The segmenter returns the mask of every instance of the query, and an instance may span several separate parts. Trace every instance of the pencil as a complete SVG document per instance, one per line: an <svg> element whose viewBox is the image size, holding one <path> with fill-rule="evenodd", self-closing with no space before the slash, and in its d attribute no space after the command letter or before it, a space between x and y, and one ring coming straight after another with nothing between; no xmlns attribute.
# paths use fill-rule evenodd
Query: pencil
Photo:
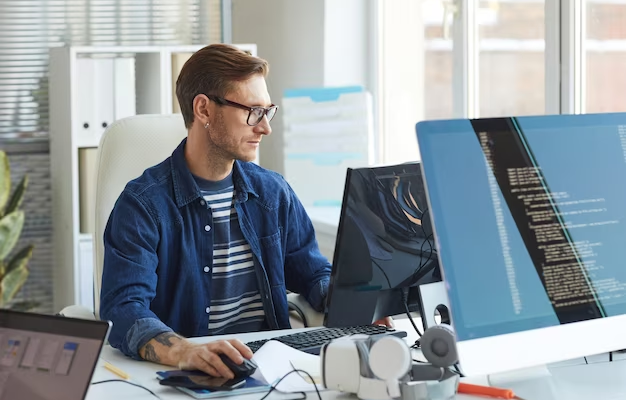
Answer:
<svg viewBox="0 0 626 400"><path fill-rule="evenodd" d="M104 361L104 367L108 370L122 378L126 380L130 378L130 377L127 373L115 366L106 361Z"/></svg>

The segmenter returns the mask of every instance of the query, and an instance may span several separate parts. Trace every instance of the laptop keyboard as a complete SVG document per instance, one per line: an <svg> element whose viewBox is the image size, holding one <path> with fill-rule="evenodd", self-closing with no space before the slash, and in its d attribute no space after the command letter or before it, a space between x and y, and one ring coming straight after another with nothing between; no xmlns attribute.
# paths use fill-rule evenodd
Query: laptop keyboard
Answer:
<svg viewBox="0 0 626 400"><path fill-rule="evenodd" d="M338 338L358 334L370 335L390 334L401 338L407 335L405 331L395 331L384 326L372 325L366 325L364 326L359 326L335 328L323 328L297 333L280 336L270 339L249 342L245 344L254 352L255 352L269 340L275 340L287 345L298 350L313 354L319 354L322 346L326 343Z"/></svg>

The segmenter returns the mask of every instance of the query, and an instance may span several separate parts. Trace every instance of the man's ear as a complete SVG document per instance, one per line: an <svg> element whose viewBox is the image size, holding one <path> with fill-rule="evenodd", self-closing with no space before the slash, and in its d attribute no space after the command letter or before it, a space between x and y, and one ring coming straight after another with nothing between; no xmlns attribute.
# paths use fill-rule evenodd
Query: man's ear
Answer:
<svg viewBox="0 0 626 400"><path fill-rule="evenodd" d="M193 102L194 120L197 120L202 126L209 122L210 116L210 107L211 103L207 96L203 94L199 94L194 98Z"/></svg>

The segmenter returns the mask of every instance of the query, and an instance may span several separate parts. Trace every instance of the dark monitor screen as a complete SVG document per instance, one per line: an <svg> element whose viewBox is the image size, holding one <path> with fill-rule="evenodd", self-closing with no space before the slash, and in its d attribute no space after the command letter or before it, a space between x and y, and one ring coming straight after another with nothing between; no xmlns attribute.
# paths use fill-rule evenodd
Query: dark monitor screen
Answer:
<svg viewBox="0 0 626 400"><path fill-rule="evenodd" d="M438 264L419 162L391 166L370 168L348 169L336 244L325 318L325 327L364 325L386 316L404 313L403 294L408 296L409 309L419 311L419 296L416 290L410 290L419 284L440 280Z"/></svg>

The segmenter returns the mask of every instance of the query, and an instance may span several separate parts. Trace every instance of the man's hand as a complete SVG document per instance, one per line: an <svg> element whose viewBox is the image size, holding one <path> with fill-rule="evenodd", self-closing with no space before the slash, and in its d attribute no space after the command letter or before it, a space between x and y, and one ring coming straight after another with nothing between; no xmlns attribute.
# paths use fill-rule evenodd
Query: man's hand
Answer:
<svg viewBox="0 0 626 400"><path fill-rule="evenodd" d="M241 364L244 358L250 359L253 355L252 351L240 341L235 339L218 341L202 344L193 344L175 333L168 332L159 335L147 343L140 351L140 356L146 360L176 367L186 370L200 370L212 376L233 379L235 374L219 359L221 354L226 355L237 364Z"/></svg>
<svg viewBox="0 0 626 400"><path fill-rule="evenodd" d="M243 363L244 357L248 359L252 358L253 354L249 348L239 340L232 339L230 340L223 340L202 344L193 344L188 342L179 354L179 362L178 367L181 369L192 370L196 369L201 370L210 375L217 377L222 377L230 379L234 378L233 372L220 360L220 355L224 354L237 364Z"/></svg>
<svg viewBox="0 0 626 400"><path fill-rule="evenodd" d="M378 320L373 323L373 325L380 325L385 326L389 328L394 328L393 319L390 317L385 317L384 319Z"/></svg>

